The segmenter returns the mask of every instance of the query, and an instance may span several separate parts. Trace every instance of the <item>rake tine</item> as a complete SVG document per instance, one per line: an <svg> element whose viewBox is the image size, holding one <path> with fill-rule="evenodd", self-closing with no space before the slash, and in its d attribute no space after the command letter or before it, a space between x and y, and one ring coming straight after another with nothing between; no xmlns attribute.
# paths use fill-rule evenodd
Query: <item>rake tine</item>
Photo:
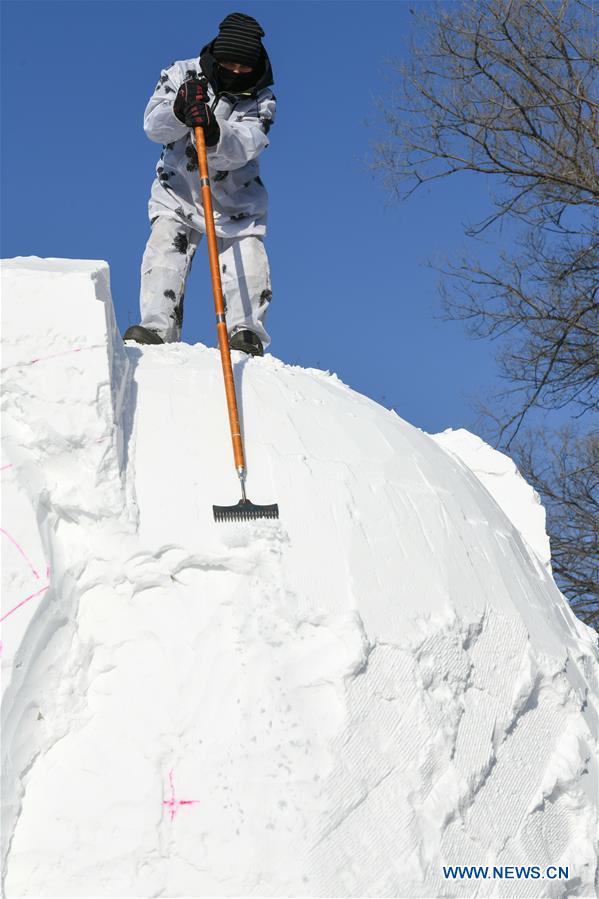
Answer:
<svg viewBox="0 0 599 899"><path fill-rule="evenodd" d="M264 518L277 519L279 516L278 504L264 505L256 505L247 500L242 499L235 506L221 506L213 505L213 512L215 521L219 522L240 521L249 521Z"/></svg>

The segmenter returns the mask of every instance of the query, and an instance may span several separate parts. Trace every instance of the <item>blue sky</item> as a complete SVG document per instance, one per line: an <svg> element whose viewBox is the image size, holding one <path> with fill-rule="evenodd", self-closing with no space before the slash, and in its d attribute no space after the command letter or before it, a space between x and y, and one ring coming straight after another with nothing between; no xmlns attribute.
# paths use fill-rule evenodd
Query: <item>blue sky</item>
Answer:
<svg viewBox="0 0 599 899"><path fill-rule="evenodd" d="M401 206L392 201L369 169L373 143L382 132L374 100L391 92L389 58L405 54L417 2L307 2L195 2L128 0L82 0L33 2L5 0L2 4L2 254L104 259L110 263L113 298L121 330L138 321L139 267L148 232L147 202L160 147L144 137L142 115L161 69L174 60L195 56L227 13L240 10L256 17L266 32L265 42L273 65L278 109L270 146L261 157L262 175L270 194L268 246L274 294L268 321L272 353L290 363L335 371L343 381L431 433L448 427L477 429L469 397L490 387L496 374L490 345L467 339L460 324L441 322L436 275L426 261L454 258L468 248L461 223L482 217L488 208L486 184L477 178L450 179L423 190ZM205 242L197 252L187 289L183 340L217 345Z"/></svg>

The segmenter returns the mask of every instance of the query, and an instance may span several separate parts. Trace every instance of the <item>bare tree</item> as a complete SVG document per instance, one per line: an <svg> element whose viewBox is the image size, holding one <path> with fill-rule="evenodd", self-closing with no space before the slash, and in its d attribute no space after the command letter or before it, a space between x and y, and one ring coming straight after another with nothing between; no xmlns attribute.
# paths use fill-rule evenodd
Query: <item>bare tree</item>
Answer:
<svg viewBox="0 0 599 899"><path fill-rule="evenodd" d="M596 627L599 623L599 608L596 598L599 593L599 533L597 525L599 518L599 434L578 435L573 427L566 427L549 436L543 428L529 433L527 439L520 442L516 455L516 460L523 475L542 492L552 531L551 548L553 573L570 600L572 607L582 619Z"/></svg>
<svg viewBox="0 0 599 899"><path fill-rule="evenodd" d="M581 420L597 409L599 312L599 162L597 146L599 104L593 93L597 83L597 19L592 5L582 0L462 0L432 7L416 16L415 37L406 62L394 66L399 75L399 91L381 103L387 136L375 149L375 166L399 200L409 197L420 185L468 171L494 180L496 190L486 219L468 227L467 234L476 237L503 222L511 226L510 248L500 254L493 268L465 258L448 264L443 272L442 292L446 316L465 321L472 336L497 340L499 368L505 387L493 400L496 443L518 454L529 478L546 502L555 569L559 582L587 621L595 617L599 602L599 585L585 576L591 547L597 548L597 522L576 517L577 501L586 507L586 495L576 498L576 492L597 484L597 455L594 437L532 441L521 428L531 410L566 410ZM568 479L560 489L557 478Z"/></svg>

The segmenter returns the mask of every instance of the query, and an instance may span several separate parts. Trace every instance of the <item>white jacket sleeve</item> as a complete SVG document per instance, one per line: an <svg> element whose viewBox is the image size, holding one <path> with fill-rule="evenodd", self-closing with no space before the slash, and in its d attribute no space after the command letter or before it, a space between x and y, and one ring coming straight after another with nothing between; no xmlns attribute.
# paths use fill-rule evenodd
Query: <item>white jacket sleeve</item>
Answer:
<svg viewBox="0 0 599 899"><path fill-rule="evenodd" d="M220 138L215 146L206 150L210 167L222 171L228 171L240 168L258 156L269 144L267 133L275 117L276 101L272 93L268 90L262 98L258 98L252 109L240 117L235 117L235 113L228 119L221 120L218 116L218 106L216 110L216 116L220 129Z"/></svg>
<svg viewBox="0 0 599 899"><path fill-rule="evenodd" d="M181 77L175 64L162 70L160 78L155 90L146 107L144 114L144 130L149 139L161 144L166 144L184 138L189 129L175 115L173 111L173 103L181 83Z"/></svg>

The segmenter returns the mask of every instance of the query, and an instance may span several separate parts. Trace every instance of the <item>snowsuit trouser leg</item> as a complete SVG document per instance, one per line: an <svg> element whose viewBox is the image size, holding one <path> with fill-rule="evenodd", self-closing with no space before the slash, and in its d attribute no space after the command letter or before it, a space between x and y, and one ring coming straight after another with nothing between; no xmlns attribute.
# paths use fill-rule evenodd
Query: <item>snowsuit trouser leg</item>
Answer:
<svg viewBox="0 0 599 899"><path fill-rule="evenodd" d="M219 256L223 293L225 300L227 327L230 335L241 329L250 329L259 336L265 349L270 344L271 339L264 325L272 294L268 259L262 238L255 236L248 236L240 238L218 239Z"/></svg>
<svg viewBox="0 0 599 899"><path fill-rule="evenodd" d="M178 341L181 337L185 286L195 252L203 235L191 227L164 216L159 216L153 224L142 262L140 304L142 325L158 332L166 342ZM238 330L247 328L258 334L265 348L270 344L270 337L263 325L272 295L268 260L263 241L260 237L248 236L240 238L217 238L227 326L230 335Z"/></svg>
<svg viewBox="0 0 599 899"><path fill-rule="evenodd" d="M142 260L140 301L141 323L144 327L157 331L165 342L180 341L183 316L183 308L186 280L190 270L195 252L201 236L199 232L169 217L160 216L153 222L151 231Z"/></svg>

